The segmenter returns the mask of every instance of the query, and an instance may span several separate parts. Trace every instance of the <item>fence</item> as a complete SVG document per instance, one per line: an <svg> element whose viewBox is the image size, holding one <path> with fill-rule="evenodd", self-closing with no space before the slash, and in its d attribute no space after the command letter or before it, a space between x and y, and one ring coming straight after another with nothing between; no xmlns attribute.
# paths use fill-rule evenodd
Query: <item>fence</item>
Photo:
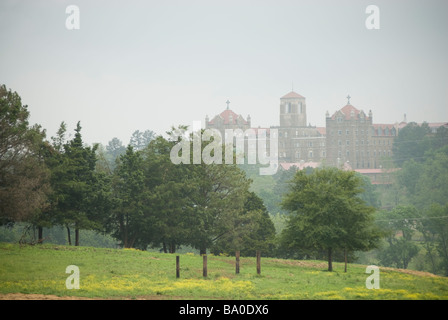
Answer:
<svg viewBox="0 0 448 320"><path fill-rule="evenodd" d="M261 253L260 251L256 251L256 271L259 276L261 273ZM240 251L236 251L235 254L235 273L239 275L240 269ZM203 259L203 278L207 278L208 274L207 255L202 255ZM176 256L176 278L180 278L180 256Z"/></svg>

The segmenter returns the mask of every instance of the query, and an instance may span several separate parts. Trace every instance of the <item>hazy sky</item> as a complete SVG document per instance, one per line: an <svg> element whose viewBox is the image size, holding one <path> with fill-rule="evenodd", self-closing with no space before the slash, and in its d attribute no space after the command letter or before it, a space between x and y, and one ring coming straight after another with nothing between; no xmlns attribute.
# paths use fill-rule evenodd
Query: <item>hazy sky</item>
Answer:
<svg viewBox="0 0 448 320"><path fill-rule="evenodd" d="M53 136L62 120L67 122L70 133L81 120L83 137L86 143L100 142L105 144L115 136L127 144L133 131L150 129L160 134L179 124L192 125L193 121L215 116L226 108L225 100L230 99L230 108L245 117L250 114L253 126L266 127L279 124L279 98L291 90L292 82L296 92L306 97L308 121L313 125L325 126L325 111L332 113L346 104L347 93L352 97L351 104L364 111L373 110L374 123L392 123L402 120L405 112L409 121L448 122L448 1L377 0L323 1L190 1L77 1L45 0L22 1L0 0L0 82L21 95L23 104L28 104L32 123L38 123L47 129L48 137ZM380 30L369 30L365 27L366 7L372 3L380 8ZM80 30L67 30L65 23L68 16L64 10L73 3L80 9Z"/></svg>

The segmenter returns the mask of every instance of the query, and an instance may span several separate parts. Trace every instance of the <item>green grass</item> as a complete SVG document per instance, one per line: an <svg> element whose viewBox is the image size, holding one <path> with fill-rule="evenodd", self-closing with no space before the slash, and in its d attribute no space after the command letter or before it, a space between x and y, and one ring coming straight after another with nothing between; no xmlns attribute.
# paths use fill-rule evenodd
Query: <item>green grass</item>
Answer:
<svg viewBox="0 0 448 320"><path fill-rule="evenodd" d="M366 289L365 282L369 275L365 273L366 266L350 264L348 272L343 272L344 264L334 263L334 272L325 271L327 267L325 261L303 261L262 258L261 275L257 275L255 258L241 258L240 275L235 275L234 257L208 256L208 279L202 279L202 257L188 253L180 255L180 279L175 278L175 255L144 251L51 245L29 246L21 247L14 244L1 243L0 248L0 294L11 293L29 293L98 298L130 299L134 298L165 299L448 299L448 279L424 274L410 274L390 269L380 269L380 289ZM65 283L68 276L65 272L67 265L77 265L80 270L80 289L67 290Z"/></svg>

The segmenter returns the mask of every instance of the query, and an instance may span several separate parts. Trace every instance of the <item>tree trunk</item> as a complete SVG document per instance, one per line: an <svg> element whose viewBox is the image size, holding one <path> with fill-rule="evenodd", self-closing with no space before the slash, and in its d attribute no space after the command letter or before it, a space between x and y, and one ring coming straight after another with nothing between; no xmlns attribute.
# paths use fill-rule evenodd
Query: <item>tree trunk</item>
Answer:
<svg viewBox="0 0 448 320"><path fill-rule="evenodd" d="M75 228L75 246L79 246L79 228Z"/></svg>
<svg viewBox="0 0 448 320"><path fill-rule="evenodd" d="M328 271L331 271L329 272L333 271L332 264L332 248L328 248Z"/></svg>
<svg viewBox="0 0 448 320"><path fill-rule="evenodd" d="M239 274L240 270L240 251L236 251L235 254L236 263L235 261L236 268L235 271L236 274Z"/></svg>
<svg viewBox="0 0 448 320"><path fill-rule="evenodd" d="M344 253L345 265L344 271L346 274L347 270L347 251L345 247L344 249Z"/></svg>
<svg viewBox="0 0 448 320"><path fill-rule="evenodd" d="M71 241L71 234L69 226L66 226L67 231L68 235L68 243L71 247L72 244Z"/></svg>
<svg viewBox="0 0 448 320"><path fill-rule="evenodd" d="M43 227L39 226L38 227L38 244L44 243L43 242Z"/></svg>
<svg viewBox="0 0 448 320"><path fill-rule="evenodd" d="M206 247L201 247L200 250L200 255L205 255L206 253Z"/></svg>

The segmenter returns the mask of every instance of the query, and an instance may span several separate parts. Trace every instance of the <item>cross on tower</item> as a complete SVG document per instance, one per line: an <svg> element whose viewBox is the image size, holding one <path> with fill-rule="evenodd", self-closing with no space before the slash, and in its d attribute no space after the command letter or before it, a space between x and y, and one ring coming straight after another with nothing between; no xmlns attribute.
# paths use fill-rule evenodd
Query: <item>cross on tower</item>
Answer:
<svg viewBox="0 0 448 320"><path fill-rule="evenodd" d="M349 94L347 97L348 101L347 103L349 106L350 102L350 98L351 98Z"/></svg>
<svg viewBox="0 0 448 320"><path fill-rule="evenodd" d="M227 107L227 111L229 108L230 101L228 100L226 101Z"/></svg>

